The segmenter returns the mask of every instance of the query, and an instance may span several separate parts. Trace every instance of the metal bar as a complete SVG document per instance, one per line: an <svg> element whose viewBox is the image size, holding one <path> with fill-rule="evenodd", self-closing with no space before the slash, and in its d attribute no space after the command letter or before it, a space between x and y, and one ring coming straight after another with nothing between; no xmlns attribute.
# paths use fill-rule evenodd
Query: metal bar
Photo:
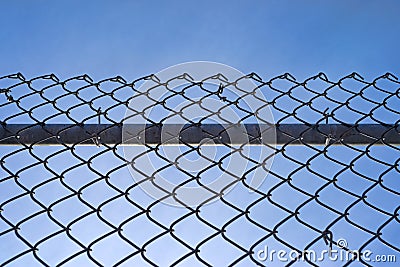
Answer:
<svg viewBox="0 0 400 267"><path fill-rule="evenodd" d="M387 143L398 145L400 141L399 125L360 124L356 125L328 124L315 125L293 124L269 125L246 124L241 127L234 125L206 124L196 125L171 124L165 125L151 125L129 124L124 126L112 124L87 124L83 125L65 124L34 125L26 124L10 124L0 127L0 145L16 145L20 144L51 145L67 144L94 145L99 143L112 144L120 144L123 140L122 133L130 139L124 138L124 145L161 144L175 145L184 143L197 144L212 139L208 144L239 144L248 143L254 145L264 143L281 145L286 144L292 145L305 143L315 145L340 144L340 141L347 144L362 145L374 143L380 144Z"/></svg>

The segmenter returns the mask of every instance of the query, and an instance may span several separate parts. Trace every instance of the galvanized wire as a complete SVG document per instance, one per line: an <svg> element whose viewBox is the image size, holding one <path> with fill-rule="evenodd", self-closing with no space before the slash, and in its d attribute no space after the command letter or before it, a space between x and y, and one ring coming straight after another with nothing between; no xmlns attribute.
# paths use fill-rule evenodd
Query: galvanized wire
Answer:
<svg viewBox="0 0 400 267"><path fill-rule="evenodd" d="M389 73L368 82L355 72L337 81L331 81L322 73L300 82L288 73L265 81L254 72L242 78L252 80L256 85L252 91L244 91L241 98L256 97L254 92L261 91L266 99L259 99L272 109L275 119L276 130L287 137L287 142L276 147L274 153L277 163L269 170L265 170L272 184L252 189L246 177L255 170L265 168L265 162L259 162L251 157L245 157L252 165L245 175L239 176L229 173L235 181L196 207L176 208L162 205L163 199L146 198L140 191L139 183L155 180L137 163L145 154L153 154L162 162L159 172L172 168L185 178L178 187L189 181L199 183L214 171L227 171L222 168L224 158L229 157L231 152L216 158L204 158L211 163L206 169L196 175L178 166L179 156L173 163L159 152L161 144L144 144L137 156L129 162L121 152L121 137L114 143L104 142L101 136L109 128L122 126L127 107L135 114L143 114L143 110L128 105L132 98L145 98L150 103L147 108L160 107L186 119L187 123L200 125L218 111L209 109L209 115L196 123L182 116L181 110L174 110L164 101L151 98L148 93L137 91L139 83L150 80L169 91L169 98L178 97L191 101L185 91L195 88L204 92L202 99L217 98L227 107L233 107L241 112L243 121L257 115L242 106L239 99L235 99L226 94L222 85L215 92L202 85L208 81L197 82L182 75L173 79L187 78L188 86L179 91L171 89L152 75L128 82L120 76L95 82L87 74L62 81L54 74L27 79L20 73L0 77L0 121L4 134L0 139L1 146L0 171L0 265L21 265L34 262L44 266L93 264L98 266L146 264L156 266L167 264L218 266L217 258L223 258L225 265L269 265L257 258L256 252L265 244L277 243L277 247L296 250L301 258L305 250L320 247L335 248L344 230L351 226L353 238L345 249L358 250L362 253L371 246L378 251L383 248L400 257L400 242L392 233L399 233L400 225L399 146L386 137L399 135L400 81ZM361 138L367 136L368 143L355 145L347 139L349 135L340 136L320 131L318 125L335 124L346 127ZM232 185L238 186L236 194L247 194L250 189L254 191L247 202L241 203L223 192ZM317 130L327 143L318 145L307 142L307 132ZM363 131L362 124L375 124L385 129L378 137ZM304 129L297 137L278 126L286 124L301 124ZM67 142L64 135L72 127L83 129L75 143ZM199 151L200 144L195 145L181 140L180 145L185 147L185 154ZM35 127L43 129L48 135L24 137L24 133ZM343 198L338 207L323 196L326 192ZM340 265L358 264L373 267L374 263L349 259ZM95 133L87 131L87 124L109 125ZM126 170L131 165L142 178L134 181ZM252 228L250 241L242 239L240 229ZM211 202L217 198L217 213L207 214ZM158 121L142 116L149 125L161 125L165 118ZM66 125L53 132L45 128L53 124ZM12 124L25 125L12 132L8 132ZM107 215L108 210L117 210L122 217L117 220L118 214ZM305 262L313 267L320 264L306 258ZM283 266L296 264L296 260L279 263ZM159 216L160 209L171 213L165 217ZM296 237L287 227L303 233ZM230 81L229 86L239 87L239 81ZM125 248L120 250L112 250L113 243ZM193 235L197 233L203 237L193 241ZM165 192L165 198L173 196L172 192ZM51 143L56 146L39 146L43 143ZM231 144L221 141L228 148L232 148ZM216 241L214 250L208 247ZM218 140L218 134L210 138ZM135 236L143 236L140 242ZM81 144L95 144L86 147Z"/></svg>

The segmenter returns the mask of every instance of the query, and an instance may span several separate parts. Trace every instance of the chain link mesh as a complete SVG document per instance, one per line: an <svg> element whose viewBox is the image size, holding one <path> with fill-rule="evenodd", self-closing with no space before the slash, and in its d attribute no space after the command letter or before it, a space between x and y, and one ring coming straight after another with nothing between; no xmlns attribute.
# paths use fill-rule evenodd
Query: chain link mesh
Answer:
<svg viewBox="0 0 400 267"><path fill-rule="evenodd" d="M251 193L245 176L266 166L251 158L243 158L252 164L245 175L237 177L232 172L235 186L229 194L223 195L225 188L197 207L178 208L165 205L161 199L153 199L142 191L138 185L153 178L140 163L141 157L150 153L160 172L168 170L172 176L187 181L201 182L223 171L223 160L232 152L224 152L217 158L207 158L211 163L207 168L196 174L177 167L178 157L173 163L157 154L161 144L138 146L136 157L129 162L121 152L121 140L113 144L107 143L91 131L72 144L63 141L62 136L68 128L96 124L122 126L129 101L135 97L148 104L148 108L161 107L168 110L168 103L152 99L147 93L135 90L140 83L151 80L158 86L167 87L153 75L128 82L120 76L95 82L87 74L61 81L53 74L29 79L18 73L0 78L0 121L5 132L14 124L25 125L0 138L0 244L0 264L14 266L35 265L108 266L156 266L177 265L236 266L269 265L256 256L265 247L298 251L297 259L274 263L280 266L292 265L305 264L312 266L322 265L305 254L304 250L320 250L344 245L338 243L347 240L344 250L358 250L362 255L367 249L400 257L400 220L399 145L388 142L384 135L390 132L399 135L400 94L399 83L394 75L386 74L368 83L357 72L332 82L322 73L300 82L288 73L265 81L254 73L241 78L250 79L258 86L241 97L253 97L255 91L261 91L273 113L278 133L282 124L298 124L305 128L298 137L286 133L290 141L275 147L273 167L262 170L268 177L260 187ZM335 137L319 133L328 142L318 145L307 143L303 137L310 128L329 123L344 125L371 141L364 144L348 144L344 136ZM200 83L187 79L189 86L179 91L169 90L170 97L185 98L185 90L196 88L204 93L202 99L215 98L240 111L244 123L255 114L242 106L240 99L233 99L220 88L214 91L202 86L206 79ZM32 127L45 127L54 124L66 126L45 136L31 136L30 142L20 137ZM378 137L369 135L358 128L363 124L382 125L386 130ZM194 145L182 141L180 145L185 155L199 151L200 144ZM347 259L339 264L344 266L353 265L375 266L363 260ZM133 162L138 178L134 181L126 168ZM144 117L148 124L163 123L163 117L157 121ZM239 81L231 81L229 85L239 87ZM209 110L207 117L216 114L217 110ZM143 110L132 109L135 114L143 114ZM55 145L43 145L50 139ZM224 142L222 147L232 147Z"/></svg>

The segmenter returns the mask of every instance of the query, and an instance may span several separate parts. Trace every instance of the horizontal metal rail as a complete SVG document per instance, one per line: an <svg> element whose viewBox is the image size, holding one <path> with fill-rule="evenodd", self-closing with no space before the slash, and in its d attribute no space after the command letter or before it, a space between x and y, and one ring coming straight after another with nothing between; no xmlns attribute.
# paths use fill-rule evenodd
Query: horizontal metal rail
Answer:
<svg viewBox="0 0 400 267"><path fill-rule="evenodd" d="M151 145L164 144L172 145L185 144L228 144L239 145L245 143L255 145L264 143L282 145L286 144L293 145L304 143L314 145L341 144L367 145L372 143L381 144L387 143L398 145L400 141L399 125L360 124L356 125L328 124L289 124L271 125L245 124L240 127L236 125L206 124L171 124L159 125L129 124L125 125L107 124L85 124L81 125L71 124L54 124L42 125L20 124L7 124L0 127L0 145L16 145L20 144L51 145L67 144L90 145L108 144L139 145L147 144Z"/></svg>

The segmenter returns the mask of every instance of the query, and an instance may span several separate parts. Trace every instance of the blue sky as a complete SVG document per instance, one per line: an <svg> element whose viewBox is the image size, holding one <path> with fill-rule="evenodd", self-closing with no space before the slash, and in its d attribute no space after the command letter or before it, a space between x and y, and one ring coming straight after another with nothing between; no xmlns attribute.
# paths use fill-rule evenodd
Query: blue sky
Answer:
<svg viewBox="0 0 400 267"><path fill-rule="evenodd" d="M1 5L0 10L0 76L21 71L27 78L52 73L63 79L88 73L95 81L118 75L130 81L179 63L200 60L214 61L229 65L245 73L255 72L265 79L287 72L302 80L323 71L333 80L356 71L369 80L390 71L400 77L399 22L400 1L195 1L16 1ZM20 175L19 182L29 189L54 176L42 165L22 170L27 164L35 162L26 150L6 158L9 170ZM102 173L110 171L111 183L124 192L133 184L127 169L111 170L120 163L109 150L105 155L94 160L92 167ZM81 249L67 237L43 242L38 253L41 258L53 265ZM202 247L202 257L217 265L225 265L242 254L239 250L226 245L227 241L219 237L212 240ZM164 239L149 245L148 255L162 265L172 262L188 252L167 234ZM227 227L227 236L247 249L267 233L245 221L243 217ZM132 252L132 248L113 235L92 252L95 258L107 266ZM102 234L110 231L94 214L72 225L74 235L87 246ZM33 244L51 233L60 229L47 216L39 216L21 225L21 234ZM141 246L163 229L150 224L146 216L139 216L124 228L126 236ZM193 246L213 232L193 216L176 226L176 233ZM252 219L271 229L288 214L265 200L252 209ZM318 236L292 218L283 225L280 237L300 247ZM73 195L65 203L54 205L54 217L66 225L90 209ZM103 217L117 225L139 211L120 196L119 200L103 206ZM352 221L374 231L388 218L364 205L354 208ZM313 202L302 210L303 219L321 230L335 218L333 213ZM276 175L271 175L260 188L266 192L299 166L280 155L275 158L273 169ZM219 202L202 209L202 217L220 227L239 213ZM36 190L36 198L47 205L71 193L55 178ZM41 209L26 197L10 204L4 213L14 224ZM95 206L117 193L103 179L83 190L83 199ZM371 237L347 223L342 222L334 226L335 238L345 237L351 247L357 247ZM27 248L11 231L0 237L0 263ZM77 190L98 177L85 166L65 172L65 183ZM342 212L354 199L332 186L321 192L321 200ZM338 185L359 195L372 183L347 170L338 176ZM371 203L390 213L398 206L399 197L377 187L371 190ZM325 182L304 169L292 174L293 184L313 193ZM304 199L304 195L294 193L293 188L282 186L273 199L285 206L295 209ZM154 206L152 216L167 225L188 211L160 205ZM377 179L387 168L364 157L356 163L354 168L372 179ZM248 193L247 188L238 185L226 199L244 210L258 195ZM324 177L330 177L344 168L323 157L317 157L310 168ZM67 152L49 158L49 167L60 175L67 167L77 163L76 157ZM26 191L12 179L7 179L0 187L0 204L15 195ZM330 148L328 155L348 163L359 154L354 149L339 146ZM392 163L398 156L398 150L379 147L371 150L371 156ZM288 147L287 154L303 163L314 153L310 148ZM384 232L384 238L399 248L398 221L393 220ZM145 207L154 201L137 188L129 190L133 200ZM94 147L79 147L76 153L86 159L107 149ZM57 147L36 147L33 153L43 159L60 149ZM376 240L369 246L376 253L395 253ZM392 170L385 177L387 183L398 189L398 171ZM260 242L254 250L262 249L265 244L280 250L284 246L279 242L269 239ZM30 264L37 261L30 255L19 258L17 264ZM0 158L21 147L0 147ZM84 266L90 263L85 254L71 263ZM128 264L143 264L143 258L136 256ZM382 115L379 119L393 121L394 113L388 112L390 116ZM313 248L325 249L326 245L320 240ZM195 266L197 258L189 257L186 263ZM0 232L9 227L1 219ZM0 170L0 180L8 175L4 169ZM193 226L199 227L194 235L191 230ZM215 254L215 247L221 248L219 254ZM169 253L162 253L166 247L170 249ZM398 98L391 102L398 106ZM248 259L241 264L252 264ZM348 112L343 117L351 118ZM349 182L349 177L358 182ZM232 257L217 257L225 254Z"/></svg>
<svg viewBox="0 0 400 267"><path fill-rule="evenodd" d="M88 72L95 80L119 74L130 80L181 62L200 60L217 61L234 67L245 73L255 71L264 78L291 71L299 80L324 70L333 80L356 70L368 79L389 71L399 75L400 54L398 50L400 25L397 16L400 6L398 1L237 1L77 1L15 1L2 5L0 9L0 59L0 73L22 72L29 77L53 72L64 78Z"/></svg>

